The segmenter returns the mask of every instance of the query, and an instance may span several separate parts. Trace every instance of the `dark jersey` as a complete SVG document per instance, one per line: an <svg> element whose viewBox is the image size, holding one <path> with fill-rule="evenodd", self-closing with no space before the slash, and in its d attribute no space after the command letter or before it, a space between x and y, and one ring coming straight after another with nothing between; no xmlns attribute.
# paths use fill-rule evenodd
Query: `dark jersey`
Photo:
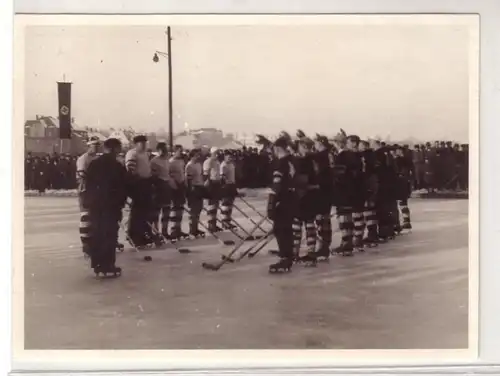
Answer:
<svg viewBox="0 0 500 376"><path fill-rule="evenodd" d="M293 182L295 174L295 168L291 156L287 156L274 160L273 179L270 187L271 191L269 195L267 208L268 210L268 214L274 213L281 204L289 202L292 196Z"/></svg>
<svg viewBox="0 0 500 376"><path fill-rule="evenodd" d="M334 161L333 156L328 150L324 150L315 154L315 160L317 165L318 171L317 175L318 183L321 189L331 190L333 183L333 167Z"/></svg>
<svg viewBox="0 0 500 376"><path fill-rule="evenodd" d="M125 168L112 154L105 154L91 162L87 170L86 177L86 188L85 199L90 208L99 208L120 209L124 206L127 196L127 173Z"/></svg>
<svg viewBox="0 0 500 376"><path fill-rule="evenodd" d="M400 176L403 176L409 178L411 170L412 170L412 166L409 162L407 158L401 156L397 156L399 157L394 158L394 164L396 173Z"/></svg>
<svg viewBox="0 0 500 376"><path fill-rule="evenodd" d="M376 160L375 152L371 149L368 149L360 153L362 154L361 155L363 164L363 172L368 176L375 174L375 170Z"/></svg>
<svg viewBox="0 0 500 376"><path fill-rule="evenodd" d="M340 180L345 181L354 182L359 180L363 178L363 161L360 153L348 150L344 150L339 153L335 159L335 164L338 171Z"/></svg>
<svg viewBox="0 0 500 376"><path fill-rule="evenodd" d="M298 157L295 164L296 168L296 179L301 186L296 188L311 188L318 185L318 169L317 164L312 155L307 155Z"/></svg>

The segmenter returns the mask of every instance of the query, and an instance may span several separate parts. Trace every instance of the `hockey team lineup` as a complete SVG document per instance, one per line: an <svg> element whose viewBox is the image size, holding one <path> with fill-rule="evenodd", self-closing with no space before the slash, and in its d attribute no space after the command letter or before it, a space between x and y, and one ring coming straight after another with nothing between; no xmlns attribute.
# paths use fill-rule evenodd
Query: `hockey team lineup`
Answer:
<svg viewBox="0 0 500 376"><path fill-rule="evenodd" d="M89 151L77 159L77 173L79 181L80 233L83 251L96 275L116 277L121 275L122 269L116 265L116 251L124 251L125 245L118 242L118 230L123 227L127 243L137 252L154 247L161 248L170 243L179 253L190 253L189 248L180 242L190 239L211 237L224 247L233 247L216 262L202 262L203 268L216 271L225 265L253 257L276 239L277 249L269 252L280 259L269 266L270 273L290 272L293 265L316 266L318 262L328 261L331 255L352 256L391 241L398 235L412 230L408 200L411 194L411 163L401 149L390 148L376 140L366 141L355 135L348 136L342 129L332 141L319 134L312 140L299 129L295 140L285 131L273 142L260 135L258 142L273 161L266 210L258 211L236 187L235 168L230 150L222 153L214 147L204 159L200 150L194 149L186 155L179 145L169 152L165 143L158 143L156 156L150 158L146 152L147 138L141 135L134 137L134 147L126 153L124 162L118 158L122 148L119 140L111 138L103 142L104 154L98 154L99 140L89 140ZM233 212L237 212L247 219L246 227L233 218ZM332 244L333 231L340 231L341 241L339 245ZM189 219L189 232L183 232L182 221L186 214ZM220 237L223 232L232 234L234 240ZM207 214L206 222L200 220L202 213ZM153 256L147 255L143 259L150 262ZM247 214L257 214L257 221ZM124 208L129 216L123 218Z"/></svg>

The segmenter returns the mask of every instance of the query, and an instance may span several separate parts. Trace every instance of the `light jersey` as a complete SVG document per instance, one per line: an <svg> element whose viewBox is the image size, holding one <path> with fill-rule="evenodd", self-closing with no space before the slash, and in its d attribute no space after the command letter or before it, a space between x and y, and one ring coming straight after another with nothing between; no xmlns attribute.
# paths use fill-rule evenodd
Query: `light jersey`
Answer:
<svg viewBox="0 0 500 376"><path fill-rule="evenodd" d="M168 157L156 156L150 161L151 166L151 170L153 175L164 181L170 181L170 163Z"/></svg>
<svg viewBox="0 0 500 376"><path fill-rule="evenodd" d="M94 160L98 158L98 155L94 154L90 154L87 152L78 157L76 164L76 176L78 184L78 192L85 192L85 184L86 172L90 163Z"/></svg>
<svg viewBox="0 0 500 376"><path fill-rule="evenodd" d="M185 170L186 180L190 182L191 185L196 186L201 186L204 184L203 179L203 168L201 163L199 162L195 162L189 161L186 166Z"/></svg>
<svg viewBox="0 0 500 376"><path fill-rule="evenodd" d="M209 158L203 162L203 176L207 176L210 181L217 181L217 182L221 180L220 167L220 163L217 159L213 159Z"/></svg>
<svg viewBox="0 0 500 376"><path fill-rule="evenodd" d="M225 184L236 184L235 167L234 163L230 162L223 161L221 164L220 168L220 172L222 179Z"/></svg>
<svg viewBox="0 0 500 376"><path fill-rule="evenodd" d="M169 170L171 179L177 183L177 184L181 184L184 183L185 179L185 163L183 159L181 158L171 157L169 163L170 163Z"/></svg>
<svg viewBox="0 0 500 376"><path fill-rule="evenodd" d="M151 177L151 168L149 158L147 152L139 152L135 149L131 149L126 153L125 160L125 164L127 171L142 178L147 178Z"/></svg>

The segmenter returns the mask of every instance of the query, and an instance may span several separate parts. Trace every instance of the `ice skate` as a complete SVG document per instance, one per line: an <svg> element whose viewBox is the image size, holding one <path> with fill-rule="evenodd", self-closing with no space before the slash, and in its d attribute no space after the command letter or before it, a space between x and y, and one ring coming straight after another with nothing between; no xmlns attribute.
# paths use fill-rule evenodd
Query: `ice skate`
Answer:
<svg viewBox="0 0 500 376"><path fill-rule="evenodd" d="M332 254L338 254L342 256L348 257L353 256L353 248L352 244L343 243L338 247L333 250L332 249Z"/></svg>
<svg viewBox="0 0 500 376"><path fill-rule="evenodd" d="M168 242L172 242L173 239L172 238L170 234L167 233L169 232L164 231L166 232L162 232L162 235L164 239Z"/></svg>
<svg viewBox="0 0 500 376"><path fill-rule="evenodd" d="M330 251L328 247L327 246L323 246L325 247L322 247L317 251L313 254L317 262L329 262Z"/></svg>
<svg viewBox="0 0 500 376"><path fill-rule="evenodd" d="M307 267L313 267L317 265L317 259L314 251L310 251L312 252L308 252L305 256L299 257L298 263L302 264Z"/></svg>
<svg viewBox="0 0 500 376"><path fill-rule="evenodd" d="M187 234L179 230L173 230L171 234L171 241L174 242L185 239L189 238L189 234Z"/></svg>
<svg viewBox="0 0 500 376"><path fill-rule="evenodd" d="M199 230L195 230L190 232L190 236L191 236L196 239L201 238L205 238L205 232Z"/></svg>
<svg viewBox="0 0 500 376"><path fill-rule="evenodd" d="M105 267L99 266L95 268L94 269L94 273L95 271L96 278L115 278L120 277L122 273L122 269L118 267L114 266L110 267Z"/></svg>
<svg viewBox="0 0 500 376"><path fill-rule="evenodd" d="M156 247L160 247L166 244L166 239L165 239L161 236L160 235L156 235L153 240L154 244Z"/></svg>
<svg viewBox="0 0 500 376"><path fill-rule="evenodd" d="M369 235L365 238L363 240L364 245L368 247L369 248L373 248L378 246L379 244L379 242L377 236L372 234L367 234Z"/></svg>
<svg viewBox="0 0 500 376"><path fill-rule="evenodd" d="M237 225L236 227L235 225L231 223L225 222L223 225L223 229L226 230L232 230L237 229Z"/></svg>
<svg viewBox="0 0 500 376"><path fill-rule="evenodd" d="M360 252L365 252L364 245L362 238L356 238L353 244L353 247L355 251Z"/></svg>
<svg viewBox="0 0 500 376"><path fill-rule="evenodd" d="M273 274L290 272L292 268L293 263L292 259L286 258L281 258L280 261L269 266L269 273Z"/></svg>
<svg viewBox="0 0 500 376"><path fill-rule="evenodd" d="M410 222L406 222L404 223L403 224L402 229L404 230L408 230L410 233L412 229L412 226Z"/></svg>
<svg viewBox="0 0 500 376"><path fill-rule="evenodd" d="M123 252L125 248L124 245L124 244L118 242L116 246L116 250L119 252Z"/></svg>
<svg viewBox="0 0 500 376"><path fill-rule="evenodd" d="M217 226L210 226L209 228L209 232L213 234L218 233L223 231L223 229Z"/></svg>

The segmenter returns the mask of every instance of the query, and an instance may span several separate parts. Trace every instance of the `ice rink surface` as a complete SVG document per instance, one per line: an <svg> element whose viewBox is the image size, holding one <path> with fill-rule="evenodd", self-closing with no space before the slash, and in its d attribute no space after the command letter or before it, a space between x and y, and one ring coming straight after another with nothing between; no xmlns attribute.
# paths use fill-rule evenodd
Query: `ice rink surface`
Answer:
<svg viewBox="0 0 500 376"><path fill-rule="evenodd" d="M274 241L256 256L234 264L226 264L218 272L202 269L203 261L215 262L232 249L211 239L187 240L178 244L191 250L190 254L179 254L171 244L162 249L134 252L129 247L117 256L117 265L123 268L122 278L97 281L81 251L78 233L79 214L76 198L27 197L25 201L25 349L360 349L467 348L468 333L468 200L413 199L409 201L412 214L413 232L398 237L391 242L350 258L332 257L329 264L319 264L316 268L294 267L290 274L268 275L268 265L277 259L268 253L268 249L277 249ZM265 201L261 198L249 198L251 204L264 213ZM253 225L235 210L235 218L248 228ZM253 212L240 201L237 205L247 213ZM221 235L226 239L237 239L229 233ZM151 262L144 261L145 254L153 257ZM340 242L338 233L334 238L335 246ZM182 228L187 231L187 217Z"/></svg>

